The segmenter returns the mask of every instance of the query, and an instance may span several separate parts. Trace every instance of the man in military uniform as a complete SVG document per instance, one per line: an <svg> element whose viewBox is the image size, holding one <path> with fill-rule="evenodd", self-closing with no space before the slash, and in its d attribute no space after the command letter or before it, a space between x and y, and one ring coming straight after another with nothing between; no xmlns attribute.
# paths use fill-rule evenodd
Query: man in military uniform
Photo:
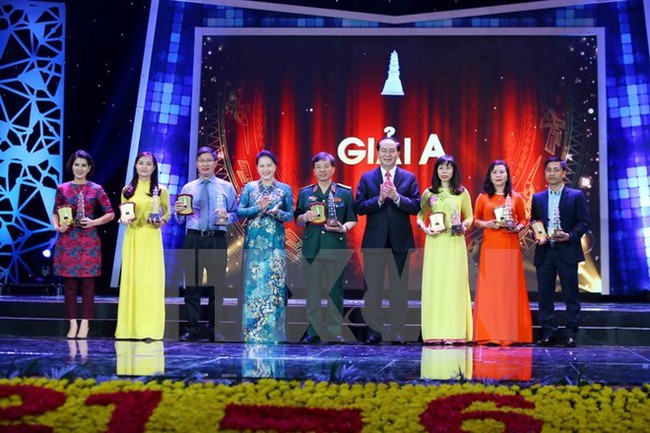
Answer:
<svg viewBox="0 0 650 433"><path fill-rule="evenodd" d="M312 157L312 166L317 182L301 189L299 195L295 212L295 218L298 226L305 226L302 249L302 254L306 260L304 267L307 290L306 299L306 310L309 326L300 342L315 343L325 341L344 342L341 323L343 314L343 270L352 254L347 245L347 232L357 224L353 196L349 186L334 183L332 179L335 169L335 158L329 153L321 152ZM326 325L324 325L321 308L321 296L323 292L328 293L328 303Z"/></svg>

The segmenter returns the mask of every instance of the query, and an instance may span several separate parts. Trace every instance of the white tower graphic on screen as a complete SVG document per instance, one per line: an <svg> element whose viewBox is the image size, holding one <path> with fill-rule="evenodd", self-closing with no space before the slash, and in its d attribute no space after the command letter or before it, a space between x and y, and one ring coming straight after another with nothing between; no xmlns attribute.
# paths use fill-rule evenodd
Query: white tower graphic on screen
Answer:
<svg viewBox="0 0 650 433"><path fill-rule="evenodd" d="M390 56L389 68L388 72L388 76L383 88L381 95L400 96L404 96L404 93L400 77L399 63L397 51L393 50Z"/></svg>

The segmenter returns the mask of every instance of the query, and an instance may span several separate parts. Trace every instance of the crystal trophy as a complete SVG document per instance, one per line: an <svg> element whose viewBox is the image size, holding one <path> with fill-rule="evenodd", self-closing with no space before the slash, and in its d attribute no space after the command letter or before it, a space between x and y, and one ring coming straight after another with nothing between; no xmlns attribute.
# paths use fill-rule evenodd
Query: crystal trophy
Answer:
<svg viewBox="0 0 650 433"><path fill-rule="evenodd" d="M227 210L226 201L226 197L224 193L219 189L216 196L216 210L219 211L223 210ZM215 221L215 225L219 226L223 226L228 225L229 220L228 216L222 216L218 213Z"/></svg>
<svg viewBox="0 0 650 433"><path fill-rule="evenodd" d="M502 227L510 229L515 227L517 223L514 219L512 213L512 202L511 197L512 196L508 195L505 201L505 205L503 209L503 212L499 221L499 223Z"/></svg>
<svg viewBox="0 0 650 433"><path fill-rule="evenodd" d="M152 205L150 213L148 218L148 222L155 224L159 224L161 221L159 210L160 206L159 190L156 186L152 193Z"/></svg>
<svg viewBox="0 0 650 433"><path fill-rule="evenodd" d="M454 210L451 217L451 234L454 235L461 235L464 233L463 228L458 211L455 208Z"/></svg>
<svg viewBox="0 0 650 433"><path fill-rule="evenodd" d="M326 225L331 226L337 226L339 222L337 216L336 209L336 205L333 193L330 191L328 198L327 205L327 216Z"/></svg>
<svg viewBox="0 0 650 433"><path fill-rule="evenodd" d="M85 201L84 197L83 192L80 191L77 196L77 207L76 216L74 221L74 225L79 227L83 227L81 221L86 217L85 214Z"/></svg>
<svg viewBox="0 0 650 433"><path fill-rule="evenodd" d="M561 222L559 206L556 206L553 211L553 214L550 220L548 234L552 237L556 235L558 231L561 231Z"/></svg>

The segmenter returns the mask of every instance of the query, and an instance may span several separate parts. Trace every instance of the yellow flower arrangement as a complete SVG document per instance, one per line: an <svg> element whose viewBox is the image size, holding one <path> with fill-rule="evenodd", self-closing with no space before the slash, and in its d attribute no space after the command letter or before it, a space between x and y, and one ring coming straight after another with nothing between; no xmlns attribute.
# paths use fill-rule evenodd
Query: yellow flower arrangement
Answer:
<svg viewBox="0 0 650 433"><path fill-rule="evenodd" d="M574 386L533 386L526 388L510 385L492 386L474 383L430 385L401 385L393 383L335 384L264 379L254 383L227 385L208 382L192 384L167 380L159 382L113 381L98 383L92 379L52 380L41 378L0 379L0 432L118 432L122 433L153 432L275 431L282 432L383 432L628 432L645 431L650 422L649 387L615 388L600 385Z"/></svg>

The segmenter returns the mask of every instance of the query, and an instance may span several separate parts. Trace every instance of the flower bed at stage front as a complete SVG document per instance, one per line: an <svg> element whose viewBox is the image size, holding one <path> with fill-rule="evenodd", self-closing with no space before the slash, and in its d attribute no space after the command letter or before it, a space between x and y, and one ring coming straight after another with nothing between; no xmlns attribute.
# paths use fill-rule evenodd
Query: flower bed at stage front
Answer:
<svg viewBox="0 0 650 433"><path fill-rule="evenodd" d="M0 432L114 432L125 433L148 432L196 432L270 430L281 432L447 432L610 432L645 431L650 421L649 386L613 389L602 385L575 386L490 386L478 384L406 385L391 384L337 384L270 380L234 385L207 383L188 384L166 380L159 383L151 382L112 381L100 383L90 379L73 381L36 378L0 380Z"/></svg>

